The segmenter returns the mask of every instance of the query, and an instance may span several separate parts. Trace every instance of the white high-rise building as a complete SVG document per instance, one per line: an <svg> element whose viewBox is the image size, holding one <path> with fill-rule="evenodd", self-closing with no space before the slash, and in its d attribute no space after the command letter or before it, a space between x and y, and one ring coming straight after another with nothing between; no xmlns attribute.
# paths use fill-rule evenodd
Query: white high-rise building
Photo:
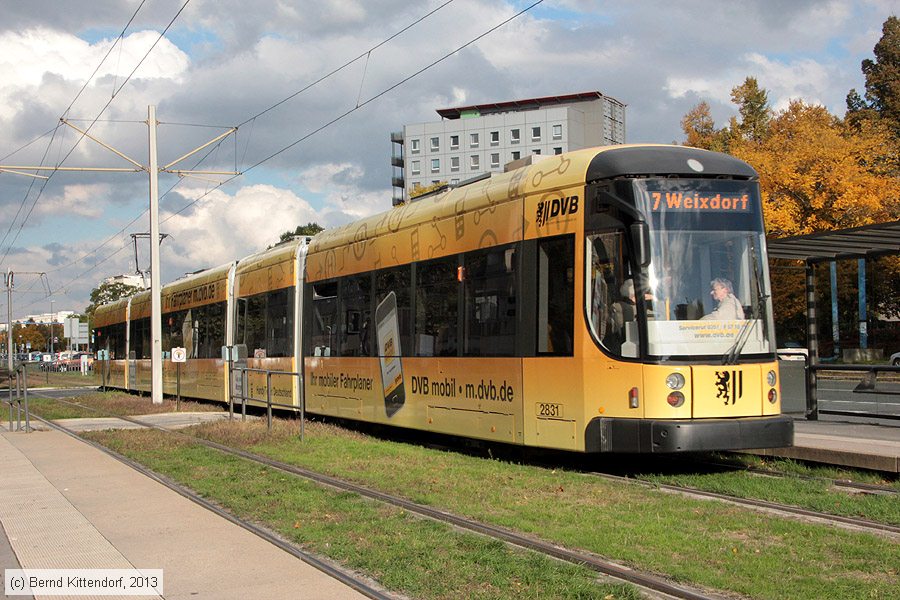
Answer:
<svg viewBox="0 0 900 600"><path fill-rule="evenodd" d="M487 172L502 172L507 163L535 154L555 154L590 147L625 143L625 104L597 91L574 94L492 103L437 110L442 119L438 121L405 125L402 132L391 134L394 195L395 204L409 199L419 189L442 184L454 185Z"/></svg>

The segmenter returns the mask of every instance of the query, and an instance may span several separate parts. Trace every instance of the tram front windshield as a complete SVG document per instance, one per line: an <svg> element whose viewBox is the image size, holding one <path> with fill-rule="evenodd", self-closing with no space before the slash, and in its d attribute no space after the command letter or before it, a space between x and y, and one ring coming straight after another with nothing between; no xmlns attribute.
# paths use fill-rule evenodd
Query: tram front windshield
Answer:
<svg viewBox="0 0 900 600"><path fill-rule="evenodd" d="M607 306L590 326L599 343L612 353L628 357L645 356L672 360L723 359L727 362L774 352L773 325L763 227L758 185L754 182L711 179L640 179L632 182L635 206L645 217L650 229L650 263L639 270L625 255L614 270L596 259L588 289L596 316L599 303ZM606 234L587 235L589 252L612 255L628 248Z"/></svg>

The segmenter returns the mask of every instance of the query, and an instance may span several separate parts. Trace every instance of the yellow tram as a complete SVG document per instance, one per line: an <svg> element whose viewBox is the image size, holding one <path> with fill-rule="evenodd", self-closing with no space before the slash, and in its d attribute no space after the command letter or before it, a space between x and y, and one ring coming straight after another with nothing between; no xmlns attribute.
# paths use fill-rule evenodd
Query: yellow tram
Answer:
<svg viewBox="0 0 900 600"><path fill-rule="evenodd" d="M228 388L227 368L215 345L237 347L240 364L263 371L300 372L302 376L272 375L273 400L314 413L513 444L588 452L668 452L788 446L792 443L792 420L782 414L761 207L756 173L745 163L726 155L676 146L612 146L549 156L429 195L370 218L283 245L163 288L163 350L185 341L188 330L197 349L188 359L187 371L212 384L183 386L181 394L223 400ZM97 310L98 342L110 341L110 381L127 389L148 389L134 339L109 339L141 328L145 302L141 294ZM265 399L265 373L251 372L244 383L252 397ZM218 325L189 326L185 311L205 311ZM171 316L176 330L180 319L182 338L165 332ZM214 286L216 293L195 294L198 285Z"/></svg>

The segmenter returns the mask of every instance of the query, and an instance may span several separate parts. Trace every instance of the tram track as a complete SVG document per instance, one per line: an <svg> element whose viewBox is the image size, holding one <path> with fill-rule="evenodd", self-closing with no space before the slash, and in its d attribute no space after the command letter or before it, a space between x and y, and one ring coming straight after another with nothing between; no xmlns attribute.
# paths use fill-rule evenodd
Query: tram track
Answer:
<svg viewBox="0 0 900 600"><path fill-rule="evenodd" d="M335 477L326 475L264 456L131 417L118 415L58 398L44 396L63 403L88 409L103 416L116 418L148 429L152 429L184 439L330 488L349 492L400 508L418 516L445 523L459 529L473 532L564 561L589 567L599 574L637 586L655 597L701 600L723 599L724 595L711 595L706 591L675 584L657 575L644 573L584 551L572 550L509 530L463 517ZM602 478L690 496L731 503L745 507L870 533L900 539L900 527L849 517L838 516L770 502L736 497L687 487L648 481L604 473L591 472L586 474ZM194 493L153 473L152 477L191 499ZM51 425L81 439L77 433L57 423ZM112 456L119 458L116 453L88 440L84 441L102 449ZM228 519L244 526L240 519L226 513ZM275 545L290 544L274 535ZM257 526L248 523L247 529L256 533ZM199 498L199 505L208 506L209 502ZM132 465L133 461L123 456L125 464ZM270 535L264 533L263 538L268 540ZM221 509L212 505L218 514ZM141 472L146 472L146 468L141 466Z"/></svg>
<svg viewBox="0 0 900 600"><path fill-rule="evenodd" d="M861 493L883 494L890 495L900 495L900 489L884 485L872 484L844 479L838 479L798 473L788 473L780 471L744 465L738 465L717 461L707 461L691 460L690 464L694 464L719 469L725 469L736 472L746 472L756 475L789 479L798 479L806 481L822 482L834 487L841 488Z"/></svg>
<svg viewBox="0 0 900 600"><path fill-rule="evenodd" d="M900 527L893 525L857 518L820 512L789 505L713 492L692 487L660 483L632 477L627 477L602 473L591 473L595 476L608 480L625 482L654 489L696 497L721 501L756 510L761 510L843 527L856 531L863 531L896 539L900 539Z"/></svg>
<svg viewBox="0 0 900 600"><path fill-rule="evenodd" d="M725 502L751 509L841 527L855 531L861 531L900 540L900 526L877 522L856 517L832 514L785 504L709 491L689 486L662 483L643 479L593 471L582 471L590 475L606 479L694 497ZM106 416L122 419L137 425L184 437L224 452L240 456L248 460L262 463L334 487L390 503L410 511L441 520L440 516L446 513L349 482L321 474L246 451L238 449L129 417L117 415L62 399L44 396L63 403L88 409ZM477 530L476 526L468 527L463 523L452 523L457 526ZM839 480L828 480L837 485ZM555 465L545 464L550 469Z"/></svg>
<svg viewBox="0 0 900 600"><path fill-rule="evenodd" d="M351 493L403 509L412 514L444 523L459 529L472 532L563 561L588 567L603 576L638 587L654 598L671 598L687 600L725 600L726 596L672 582L658 575L642 572L591 553L570 549L506 529L413 502L407 499L240 449L126 416L112 414L98 409L47 396L43 396L64 403L86 408L107 417L113 417L146 428L173 435L240 458L334 489ZM311 555L269 531L235 516L196 494L188 488L159 475L133 460L79 435L76 431L58 423L34 416L48 425L95 447L186 497L239 525L329 574L334 570L341 581L350 580L353 588L372 598L392 598L347 573Z"/></svg>
<svg viewBox="0 0 900 600"><path fill-rule="evenodd" d="M59 431L95 448L140 473L176 492L180 495L219 516L239 526L337 580L363 595L374 600L391 600L398 597L371 584L369 580L320 558L291 543L268 529L236 516L214 503L204 498L187 487L157 473L135 461L100 444L87 439L74 430L39 416L31 414L33 418L53 429ZM129 419L117 415L116 418Z"/></svg>

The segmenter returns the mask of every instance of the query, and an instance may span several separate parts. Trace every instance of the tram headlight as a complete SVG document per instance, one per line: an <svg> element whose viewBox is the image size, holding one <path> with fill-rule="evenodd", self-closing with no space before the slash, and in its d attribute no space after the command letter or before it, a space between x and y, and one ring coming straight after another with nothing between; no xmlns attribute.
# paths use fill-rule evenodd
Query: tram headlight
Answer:
<svg viewBox="0 0 900 600"><path fill-rule="evenodd" d="M667 376L666 380L666 384L670 389L675 390L679 390L683 388L685 384L685 379L682 374L677 372L673 372Z"/></svg>
<svg viewBox="0 0 900 600"><path fill-rule="evenodd" d="M774 370L770 370L767 374L767 382L770 387L774 387L776 385L777 379L776 374Z"/></svg>
<svg viewBox="0 0 900 600"><path fill-rule="evenodd" d="M768 399L770 403L775 404L778 398L778 394L776 390L776 389L773 388L769 390L768 395Z"/></svg>
<svg viewBox="0 0 900 600"><path fill-rule="evenodd" d="M674 391L669 394L667 398L667 402L673 407L677 408L683 405L685 401L685 395L679 391Z"/></svg>

